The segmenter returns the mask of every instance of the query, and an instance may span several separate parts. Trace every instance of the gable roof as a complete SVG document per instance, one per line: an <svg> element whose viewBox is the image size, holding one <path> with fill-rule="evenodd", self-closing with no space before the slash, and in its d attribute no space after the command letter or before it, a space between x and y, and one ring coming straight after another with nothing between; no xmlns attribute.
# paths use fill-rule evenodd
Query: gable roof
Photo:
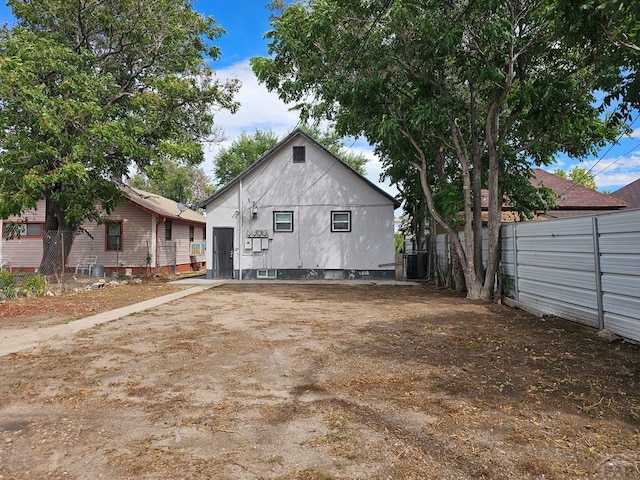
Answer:
<svg viewBox="0 0 640 480"><path fill-rule="evenodd" d="M610 209L614 210L627 207L627 203L619 198L590 189L574 182L541 169L535 169L534 172L535 177L531 181L533 185L537 187L542 186L549 188L555 193L557 198L555 200L558 210L573 210Z"/></svg>
<svg viewBox="0 0 640 480"><path fill-rule="evenodd" d="M629 207L636 208L640 207L640 178L625 186L612 193L611 196L619 199L627 203Z"/></svg>
<svg viewBox="0 0 640 480"><path fill-rule="evenodd" d="M161 195L152 193L125 185L122 185L121 189L126 198L132 203L144 210L171 219L187 222L205 224L206 220L203 215L188 208L181 212L178 207L178 203Z"/></svg>
<svg viewBox="0 0 640 480"><path fill-rule="evenodd" d="M365 177L360 174L351 167L336 156L308 134L299 128L296 128L286 137L282 140L274 147L266 153L245 170L225 185L216 191L209 197L198 204L198 207L203 208L231 188L237 183L268 160L277 153L293 138L297 135L303 136L349 170L370 187L375 190L393 203L395 208L399 208L400 204L395 198L383 190Z"/></svg>
<svg viewBox="0 0 640 480"><path fill-rule="evenodd" d="M607 213L627 207L627 203L619 198L590 189L574 182L541 169L533 169L534 176L530 179L530 183L537 188L543 186L552 190L555 196L556 207L537 217L538 219L551 218L569 217ZM505 202L502 206L502 222L518 221L519 217L515 212L511 212L511 207ZM483 220L487 220L485 212L488 208L488 191L483 188L482 197Z"/></svg>
<svg viewBox="0 0 640 480"><path fill-rule="evenodd" d="M627 203L608 194L601 193L541 169L535 169L534 172L535 177L531 179L531 184L537 187L542 186L549 188L554 192L556 207L547 211L543 217L548 218L562 218L589 215L596 215L610 212L622 209L627 207Z"/></svg>

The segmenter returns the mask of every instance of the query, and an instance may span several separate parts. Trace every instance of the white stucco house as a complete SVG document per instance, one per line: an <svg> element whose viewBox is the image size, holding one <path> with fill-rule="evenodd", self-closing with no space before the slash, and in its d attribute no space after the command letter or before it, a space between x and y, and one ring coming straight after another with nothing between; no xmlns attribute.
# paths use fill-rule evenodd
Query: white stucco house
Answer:
<svg viewBox="0 0 640 480"><path fill-rule="evenodd" d="M313 278L378 279L393 279L395 274L394 239L394 211L399 205L395 199L348 166L300 129L296 129L241 174L200 204L206 211L206 258L208 278L260 279L308 279Z"/></svg>

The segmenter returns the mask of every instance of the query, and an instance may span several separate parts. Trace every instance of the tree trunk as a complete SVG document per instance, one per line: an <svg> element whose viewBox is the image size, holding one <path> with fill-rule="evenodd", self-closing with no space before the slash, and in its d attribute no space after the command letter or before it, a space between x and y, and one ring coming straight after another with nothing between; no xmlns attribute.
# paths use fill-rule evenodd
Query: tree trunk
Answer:
<svg viewBox="0 0 640 480"><path fill-rule="evenodd" d="M498 133L499 103L495 100L490 106L487 117L486 128L487 147L489 160L488 185L488 252L486 269L480 293L479 299L488 302L492 300L495 286L495 275L498 259L499 235L501 226L502 202L502 193L500 181L501 167L501 157L497 147Z"/></svg>
<svg viewBox="0 0 640 480"><path fill-rule="evenodd" d="M54 275L61 274L72 246L77 227L70 225L66 222L63 208L55 203L47 196L46 203L45 222L43 240L43 253L39 269L39 272L45 275Z"/></svg>
<svg viewBox="0 0 640 480"><path fill-rule="evenodd" d="M464 293L466 290L466 285L464 273L461 262L453 247L451 245L450 249L453 283L454 283L455 291L459 293Z"/></svg>

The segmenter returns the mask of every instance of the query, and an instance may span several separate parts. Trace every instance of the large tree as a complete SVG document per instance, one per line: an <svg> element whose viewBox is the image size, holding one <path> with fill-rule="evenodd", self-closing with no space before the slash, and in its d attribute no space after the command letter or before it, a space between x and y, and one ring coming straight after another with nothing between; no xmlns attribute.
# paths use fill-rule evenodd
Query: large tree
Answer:
<svg viewBox="0 0 640 480"><path fill-rule="evenodd" d="M213 193L215 189L210 180L201 166L182 165L171 161L165 161L147 169L143 172L137 172L127 182L130 186L158 194L191 207L196 205Z"/></svg>
<svg viewBox="0 0 640 480"><path fill-rule="evenodd" d="M563 151L572 156L583 156L617 135L617 125L602 120L591 91L612 65L599 63L596 46L567 44L556 24L548 2L536 0L474 1L407 0L399 3L386 0L313 0L286 6L272 21L270 57L253 59L253 67L259 79L288 102L297 102L303 114L333 120L340 134L363 135L375 145L389 167L399 164L407 166L407 175L418 174L430 216L449 235L463 273L469 298L487 300L492 297L499 252L499 235L502 205L506 199L526 214L544 205L544 198L529 183L532 165L548 164L556 152ZM487 206L488 258L483 266L481 233L483 206ZM458 236L458 225L465 235Z"/></svg>
<svg viewBox="0 0 640 480"><path fill-rule="evenodd" d="M223 32L213 19L194 12L190 0L9 0L18 23L0 30L0 173L0 216L19 215L42 198L46 201L45 231L68 232L64 247L68 254L74 237L85 220L99 220L117 204L120 194L116 180L122 179L133 165L143 168L168 159L189 164L199 164L203 159L201 141L214 139L213 113L216 108L236 109L233 96L238 87L237 81L219 82L207 62L220 54L211 43ZM53 246L59 234L45 235L42 269L46 274L61 266L60 246Z"/></svg>
<svg viewBox="0 0 640 480"><path fill-rule="evenodd" d="M598 87L606 93L605 102L616 107L616 113L627 119L631 118L634 109L640 109L640 2L617 0L555 0L553 14L560 27L566 32L567 39L578 45L582 45L587 42L598 47L600 52L599 61L604 61L620 68L622 74L603 78Z"/></svg>
<svg viewBox="0 0 640 480"><path fill-rule="evenodd" d="M592 190L596 190L597 186L594 174L590 172L590 171L580 167L574 166L567 172L561 169L556 169L553 173L558 176L562 178L570 180L575 183L583 186Z"/></svg>
<svg viewBox="0 0 640 480"><path fill-rule="evenodd" d="M274 132L257 130L252 134L243 133L235 139L229 147L221 149L214 159L214 173L219 185L226 184L263 156L268 151L276 146L280 140ZM360 174L364 174L367 160L364 155L351 152L347 147L342 137L332 130L313 126L302 126L301 128L341 160L350 166Z"/></svg>
<svg viewBox="0 0 640 480"><path fill-rule="evenodd" d="M252 134L243 132L233 141L229 147L221 149L214 158L214 175L217 181L218 185L224 185L233 179L247 168L278 143L278 136L271 130L263 131L257 130Z"/></svg>

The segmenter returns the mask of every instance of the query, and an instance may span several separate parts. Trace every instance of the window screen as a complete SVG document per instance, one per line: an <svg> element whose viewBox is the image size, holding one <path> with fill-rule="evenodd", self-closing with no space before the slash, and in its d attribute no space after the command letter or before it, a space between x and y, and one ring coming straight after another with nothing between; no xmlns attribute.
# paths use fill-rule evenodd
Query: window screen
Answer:
<svg viewBox="0 0 640 480"><path fill-rule="evenodd" d="M274 212L274 232L293 232L293 212Z"/></svg>
<svg viewBox="0 0 640 480"><path fill-rule="evenodd" d="M122 222L117 222L115 223L110 223L106 226L107 230L107 242L106 249L115 251L118 250L122 250Z"/></svg>
<svg viewBox="0 0 640 480"><path fill-rule="evenodd" d="M331 213L331 232L351 232L351 211L335 211Z"/></svg>

